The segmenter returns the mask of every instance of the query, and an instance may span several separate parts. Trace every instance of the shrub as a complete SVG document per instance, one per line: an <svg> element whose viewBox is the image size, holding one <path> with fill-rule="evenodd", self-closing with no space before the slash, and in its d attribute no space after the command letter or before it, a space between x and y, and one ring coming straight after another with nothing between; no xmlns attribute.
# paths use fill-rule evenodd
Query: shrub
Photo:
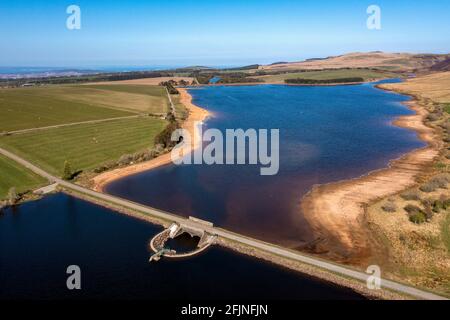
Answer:
<svg viewBox="0 0 450 320"><path fill-rule="evenodd" d="M432 183L431 181L423 185L419 188L420 190L427 193L435 191L438 187L435 183Z"/></svg>
<svg viewBox="0 0 450 320"><path fill-rule="evenodd" d="M432 204L432 208L433 212L438 213L442 210L448 210L446 209L450 208L450 199L446 198L446 196L445 195L441 195L439 199L434 201Z"/></svg>
<svg viewBox="0 0 450 320"><path fill-rule="evenodd" d="M62 178L65 180L72 180L74 175L74 171L72 169L70 162L66 160L64 163L63 174Z"/></svg>
<svg viewBox="0 0 450 320"><path fill-rule="evenodd" d="M421 224L426 222L426 217L424 213L422 212L416 212L409 214L409 220L413 223L417 224Z"/></svg>
<svg viewBox="0 0 450 320"><path fill-rule="evenodd" d="M420 224L426 222L426 214L418 207L410 204L403 208L408 213L408 217L410 221L416 224Z"/></svg>
<svg viewBox="0 0 450 320"><path fill-rule="evenodd" d="M12 206L16 204L20 199L19 195L18 195L15 187L11 187L9 190L8 195L8 200L10 205Z"/></svg>
<svg viewBox="0 0 450 320"><path fill-rule="evenodd" d="M168 112L165 118L167 121L171 122L175 122L176 120L176 119L173 113L172 112Z"/></svg>
<svg viewBox="0 0 450 320"><path fill-rule="evenodd" d="M161 132L155 137L155 145L159 144L163 146L163 148L172 147L176 145L178 141L173 141L171 140L172 132L179 128L178 123L176 122L170 122L168 126Z"/></svg>
<svg viewBox="0 0 450 320"><path fill-rule="evenodd" d="M432 192L439 188L441 188L446 189L448 184L450 181L450 175L448 174L442 174L433 178L428 182L420 187L419 189L424 192Z"/></svg>
<svg viewBox="0 0 450 320"><path fill-rule="evenodd" d="M446 189L448 184L450 181L450 175L448 174L440 174L432 179L431 182L432 182L439 186L439 188L441 188Z"/></svg>
<svg viewBox="0 0 450 320"><path fill-rule="evenodd" d="M123 166L121 165L126 165L133 161L133 155L127 154L123 155L122 155L117 162L118 165Z"/></svg>
<svg viewBox="0 0 450 320"><path fill-rule="evenodd" d="M170 94L179 94L179 92L174 86L178 85L177 84L177 82L172 80L170 80L166 82L162 82L158 85L163 86L165 86Z"/></svg>
<svg viewBox="0 0 450 320"><path fill-rule="evenodd" d="M409 204L405 206L404 209L408 214L417 212L421 212L422 211L419 207L414 205Z"/></svg>
<svg viewBox="0 0 450 320"><path fill-rule="evenodd" d="M385 203L384 203L381 207L383 211L388 212L395 212L397 211L397 207L396 207L395 203L388 201Z"/></svg>
<svg viewBox="0 0 450 320"><path fill-rule="evenodd" d="M439 188L443 189L447 189L447 186L450 181L450 175L446 173L442 174L435 177L419 188L421 191L426 192L432 192Z"/></svg>
<svg viewBox="0 0 450 320"><path fill-rule="evenodd" d="M427 120L435 122L433 121L435 121L439 120L442 116L442 114L440 113L438 113L434 112L436 113L431 113L427 116Z"/></svg>
<svg viewBox="0 0 450 320"><path fill-rule="evenodd" d="M433 209L433 201L428 199L424 200L423 199L422 203L424 207L424 212L427 221L430 221L432 218L434 214Z"/></svg>
<svg viewBox="0 0 450 320"><path fill-rule="evenodd" d="M411 189L413 190L408 190L404 192L399 196L405 200L415 200L417 201L421 199L419 191L415 189Z"/></svg>

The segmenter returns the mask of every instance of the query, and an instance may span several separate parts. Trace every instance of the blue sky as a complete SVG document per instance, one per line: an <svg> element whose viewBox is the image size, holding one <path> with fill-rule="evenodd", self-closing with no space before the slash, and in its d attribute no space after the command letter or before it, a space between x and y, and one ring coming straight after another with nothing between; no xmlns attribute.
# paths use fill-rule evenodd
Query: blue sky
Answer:
<svg viewBox="0 0 450 320"><path fill-rule="evenodd" d="M0 66L62 66L161 65L232 65L292 60L332 55L356 51L422 52L443 53L450 52L450 0L369 0L316 1L312 0L275 1L259 0L160 1L144 0L113 1L77 0L61 1L1 0L0 5ZM368 30L366 26L366 8L372 4L380 5L382 12L382 30ZM81 8L81 30L67 30L66 25L66 8L74 3Z"/></svg>

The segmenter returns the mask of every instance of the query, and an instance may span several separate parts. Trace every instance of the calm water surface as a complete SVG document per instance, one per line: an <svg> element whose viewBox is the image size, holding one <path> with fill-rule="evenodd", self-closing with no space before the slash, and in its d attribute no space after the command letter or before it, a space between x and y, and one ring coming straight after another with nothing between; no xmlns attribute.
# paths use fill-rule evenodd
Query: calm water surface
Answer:
<svg viewBox="0 0 450 320"><path fill-rule="evenodd" d="M0 299L67 299L89 298L140 299L262 299L361 299L362 297L352 291L300 275L217 247L209 249L202 255L186 260L169 261L164 259L156 263L148 263L149 253L147 246L149 239L158 232L160 228L84 201L62 194L56 194L34 202L0 212ZM66 268L70 265L80 265L82 278L81 291L70 291L66 289Z"/></svg>
<svg viewBox="0 0 450 320"><path fill-rule="evenodd" d="M368 84L352 86L305 87L269 85L249 86L216 86L190 90L196 104L213 112L215 116L206 122L205 128L217 128L223 131L229 128L280 129L280 170L277 176L259 176L259 166L240 165L228 166L187 165L181 166L170 165L122 179L111 184L106 188L109 193L185 216L191 215L211 221L217 225L241 233L272 242L295 248L312 239L310 230L301 213L300 204L301 197L310 190L313 185L357 177L375 169L386 167L389 161L413 149L424 146L414 132L391 125L392 120L399 116L413 113L400 103L410 99L404 96L379 90Z"/></svg>

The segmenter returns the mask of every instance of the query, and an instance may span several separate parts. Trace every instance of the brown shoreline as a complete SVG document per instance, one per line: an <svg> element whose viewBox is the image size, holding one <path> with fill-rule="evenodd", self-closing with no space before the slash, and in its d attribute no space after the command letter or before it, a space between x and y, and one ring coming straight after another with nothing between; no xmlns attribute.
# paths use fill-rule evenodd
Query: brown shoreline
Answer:
<svg viewBox="0 0 450 320"><path fill-rule="evenodd" d="M157 157L152 160L105 172L96 176L92 179L93 183L93 190L99 192L103 192L106 185L112 182L125 177L172 163L170 152ZM182 128L186 130L190 133L191 137L195 137L195 129L196 131L195 123L204 121L207 117L211 116L211 113L204 109L197 106L192 103L192 96L188 93L186 89L180 88L178 90L180 94L180 102L188 109L189 113L188 118L183 123ZM193 148L195 149L198 145L199 141L193 141Z"/></svg>
<svg viewBox="0 0 450 320"><path fill-rule="evenodd" d="M393 125L417 131L419 139L427 143L426 147L416 149L395 160L391 160L387 168L376 170L358 178L321 185L314 186L311 191L302 198L301 203L302 210L316 237L322 240L321 245L315 250L323 252L326 257L342 263L351 264L364 267L371 263L380 264L380 259L385 258L385 249L377 246L365 220L365 210L366 206L378 200L400 192L417 184L416 180L433 161L439 155L441 143L433 129L425 125L425 119L428 113L416 97L410 95L414 99L403 104L415 112L415 115L402 116L394 121ZM381 90L393 91L383 86L376 86Z"/></svg>

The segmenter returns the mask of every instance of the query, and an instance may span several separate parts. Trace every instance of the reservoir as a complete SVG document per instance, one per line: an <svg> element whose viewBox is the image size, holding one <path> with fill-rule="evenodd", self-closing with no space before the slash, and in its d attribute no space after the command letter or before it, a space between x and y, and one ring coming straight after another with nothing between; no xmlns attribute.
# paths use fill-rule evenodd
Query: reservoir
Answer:
<svg viewBox="0 0 450 320"><path fill-rule="evenodd" d="M43 199L0 211L0 299L160 299L164 300L201 299L360 299L364 298L351 290L292 272L264 262L217 247L210 248L202 254L191 259L171 261L164 259L156 263L148 263L149 256L148 241L162 228L115 212L85 201L63 194L54 194ZM68 290L66 286L67 277L66 270L69 265L78 265L81 270L81 290Z"/></svg>
<svg viewBox="0 0 450 320"><path fill-rule="evenodd" d="M389 161L425 144L418 139L415 132L392 125L392 121L399 116L414 113L401 103L407 101L409 97L376 89L373 84L346 86L296 86L274 85L239 86L215 86L189 89L189 93L193 96L193 103L212 112L213 116L205 122L204 129L215 128L223 132L227 129L279 129L280 141L280 170L276 176L260 176L260 166L244 165L167 165L157 169L127 177L111 183L105 188L108 193L184 216L193 216L213 222L218 227L295 249L314 239L300 207L302 197L315 185L359 177L373 170L386 167Z"/></svg>

